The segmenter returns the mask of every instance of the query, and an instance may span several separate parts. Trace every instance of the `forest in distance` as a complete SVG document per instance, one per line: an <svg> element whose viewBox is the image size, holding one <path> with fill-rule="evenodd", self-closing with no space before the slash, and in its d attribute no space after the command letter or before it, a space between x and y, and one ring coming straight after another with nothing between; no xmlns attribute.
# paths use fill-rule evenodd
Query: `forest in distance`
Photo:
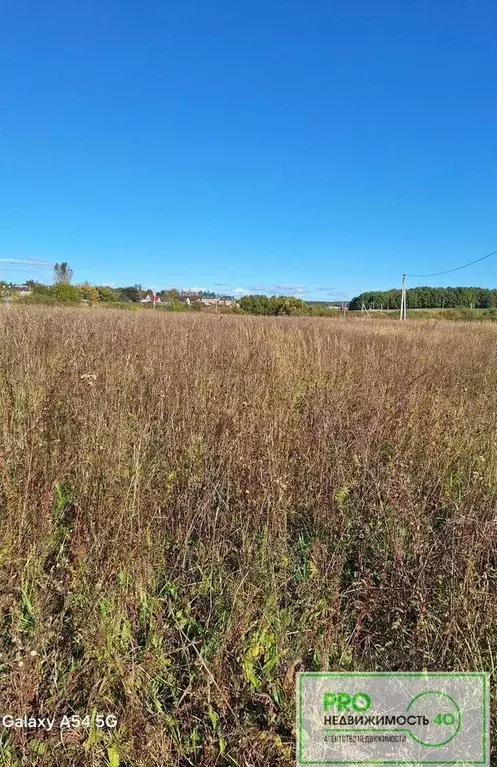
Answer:
<svg viewBox="0 0 497 767"><path fill-rule="evenodd" d="M437 287L421 286L407 289L407 307L414 309L450 308L459 308L464 307L468 308L485 309L497 307L497 289L476 287ZM364 306L369 309L400 309L401 301L401 289L392 289L385 291L366 291L353 298L349 304L349 310L359 310Z"/></svg>

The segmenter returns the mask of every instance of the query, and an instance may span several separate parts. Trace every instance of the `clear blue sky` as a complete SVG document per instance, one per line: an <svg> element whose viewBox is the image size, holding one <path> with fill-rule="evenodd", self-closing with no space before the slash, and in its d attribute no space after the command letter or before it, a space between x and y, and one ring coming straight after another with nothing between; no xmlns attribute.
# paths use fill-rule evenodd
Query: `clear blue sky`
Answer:
<svg viewBox="0 0 497 767"><path fill-rule="evenodd" d="M0 259L68 260L77 281L169 287L294 293L322 299L399 285L401 272L426 272L450 267L497 249L497 10L492 0L198 0L3 0L0 22L1 119L0 124ZM428 284L473 284L497 286L497 259L482 264ZM5 275L34 276L32 268L14 267L1 260Z"/></svg>

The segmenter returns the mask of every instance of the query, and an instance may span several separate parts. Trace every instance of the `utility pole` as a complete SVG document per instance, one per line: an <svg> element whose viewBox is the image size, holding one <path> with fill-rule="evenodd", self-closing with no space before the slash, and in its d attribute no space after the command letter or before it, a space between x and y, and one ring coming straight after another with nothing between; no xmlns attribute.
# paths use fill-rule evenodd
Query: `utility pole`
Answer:
<svg viewBox="0 0 497 767"><path fill-rule="evenodd" d="M406 276L407 275L403 274L402 285L401 303L400 314L400 320L407 320L407 312L406 289Z"/></svg>

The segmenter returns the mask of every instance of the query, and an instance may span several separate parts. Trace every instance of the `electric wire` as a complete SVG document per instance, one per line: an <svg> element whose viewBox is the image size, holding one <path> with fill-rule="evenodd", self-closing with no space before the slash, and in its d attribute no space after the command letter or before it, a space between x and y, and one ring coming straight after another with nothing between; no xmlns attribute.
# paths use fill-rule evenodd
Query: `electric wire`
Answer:
<svg viewBox="0 0 497 767"><path fill-rule="evenodd" d="M434 273L426 274L406 274L405 277L418 278L425 278L442 275L454 272L460 270L489 258L497 254L497 250L496 250L484 256L479 258L460 266L450 269Z"/></svg>

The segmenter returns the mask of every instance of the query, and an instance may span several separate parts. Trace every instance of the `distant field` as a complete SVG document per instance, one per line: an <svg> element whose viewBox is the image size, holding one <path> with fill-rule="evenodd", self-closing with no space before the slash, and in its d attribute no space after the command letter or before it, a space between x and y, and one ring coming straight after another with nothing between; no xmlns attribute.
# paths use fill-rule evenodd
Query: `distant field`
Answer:
<svg viewBox="0 0 497 767"><path fill-rule="evenodd" d="M294 762L295 673L302 670L494 670L497 642L497 328L490 323L472 324L297 318L271 318L0 306L0 553L0 710L39 715L115 713L118 728L80 730L67 735L2 729L0 765L148 767L154 765L293 766Z"/></svg>
<svg viewBox="0 0 497 767"><path fill-rule="evenodd" d="M467 321L465 322L476 321L497 321L497 308L481 309L473 309L461 307L459 308L434 308L426 309L408 308L408 319L424 320ZM400 310L396 309L391 310L369 309L363 313L359 310L351 311L347 313L348 318L366 317L368 316L377 319L390 319L399 318Z"/></svg>

